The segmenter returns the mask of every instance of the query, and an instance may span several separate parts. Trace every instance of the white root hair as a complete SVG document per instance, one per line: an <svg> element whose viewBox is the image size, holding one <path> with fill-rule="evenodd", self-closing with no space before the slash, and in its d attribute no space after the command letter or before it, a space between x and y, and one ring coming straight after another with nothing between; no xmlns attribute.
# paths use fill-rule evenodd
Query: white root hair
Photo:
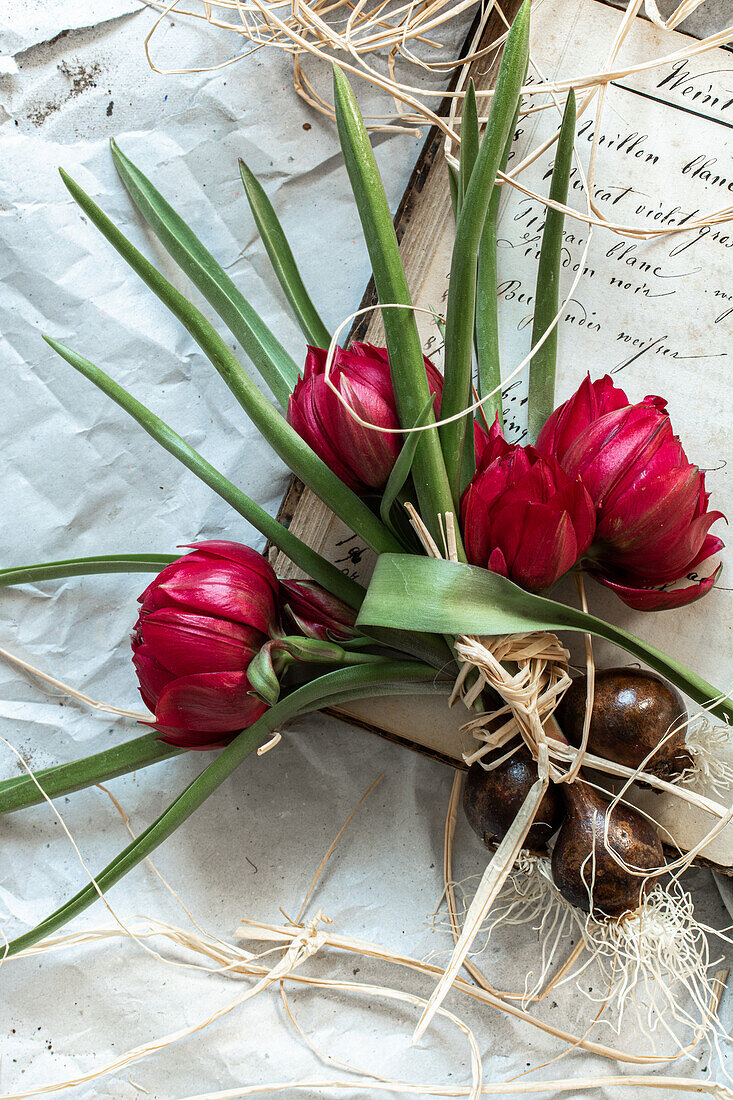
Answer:
<svg viewBox="0 0 733 1100"><path fill-rule="evenodd" d="M707 713L699 713L689 720L686 738L686 745L693 758L693 765L684 771L676 782L701 791L713 791L720 794L733 789L733 750L731 744L730 726L712 721Z"/></svg>
<svg viewBox="0 0 733 1100"><path fill-rule="evenodd" d="M604 1006L602 1023L619 1035L624 1025L630 1025L656 1049L662 1040L670 1040L676 1052L690 1056L692 1048L701 1038L717 1049L726 1034L713 1008L721 993L721 979L715 974L721 960L711 958L710 935L733 943L726 934L697 920L691 895L676 881L654 885L636 910L617 921L600 921L564 900L552 879L549 857L523 852L516 862L493 909L481 928L480 945L472 954L483 954L498 928L528 924L536 932L540 953L539 964L526 974L524 993L502 995L522 1002L523 1007L546 996L548 991L571 983L591 1001ZM591 967L601 974L602 988L594 993L578 978ZM571 939L580 939L583 949L572 966L566 965ZM463 909L471 899L464 896L466 882L455 884L463 897Z"/></svg>

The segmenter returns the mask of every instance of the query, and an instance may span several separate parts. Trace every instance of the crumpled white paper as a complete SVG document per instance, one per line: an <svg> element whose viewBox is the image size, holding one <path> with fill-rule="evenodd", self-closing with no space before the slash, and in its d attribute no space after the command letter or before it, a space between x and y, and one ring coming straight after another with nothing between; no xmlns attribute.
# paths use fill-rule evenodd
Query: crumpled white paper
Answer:
<svg viewBox="0 0 733 1100"><path fill-rule="evenodd" d="M1 55L14 58L19 72L0 73L0 348L2 372L0 515L4 516L4 561L18 563L117 551L166 551L201 537L231 537L262 545L261 538L44 345L42 331L67 342L109 372L271 511L277 507L288 477L191 340L81 215L55 172L64 166L180 288L200 300L138 220L114 171L106 143L112 134L191 223L295 356L304 350L271 274L237 179L236 157L243 155L271 195L326 323L333 326L358 305L369 270L333 128L293 96L289 66L281 54L259 52L244 64L213 74L160 78L146 68L141 43L154 15L138 3L16 3L0 17ZM414 955L450 950L450 936L426 923L440 897L443 821L452 776L444 767L333 721L315 716L292 725L270 755L248 761L155 856L155 862L204 928L227 938L244 915L278 923L280 906L294 916L322 855L358 799L381 772L385 776L341 841L313 900L334 920L334 930L377 941ZM37 1088L104 1064L127 1048L201 1019L233 996L231 980L166 966L130 942L3 964L0 1093ZM4 590L0 599L0 645L91 695L120 706L139 707L126 641L146 578L121 574ZM181 1046L72 1092L76 1097L178 1097L255 1082L333 1077L296 1036L274 990ZM462 1085L469 1078L466 1040L439 1021L416 1050L408 1042L417 1014L391 1005L296 990L292 998L298 1020L320 1047L337 1057L402 1080ZM39 920L85 883L85 874L50 809L40 806L0 822L0 925L9 937ZM136 734L130 723L93 714L1 664L0 731L35 768L80 756ZM495 1013L451 1000L479 1036L486 1080L501 1080L542 1064L559 1053L558 1043ZM129 840L108 795L95 789L59 801L59 808L89 867L97 871ZM212 757L190 754L109 784L139 832ZM109 893L111 907L126 921L142 913L185 925L187 917L144 865ZM534 949L531 932L522 928L491 949L483 962L497 984L521 988ZM428 995L431 987L402 972L334 956L310 962L310 971L391 983ZM405 187L419 143L403 138L376 138L377 154L393 206ZM544 1009L556 1026L584 1029L593 1012L582 997L568 993ZM480 872L486 852L461 821L456 842L460 877ZM232 48L176 21L191 64ZM695 872L702 917L721 927L723 910L706 872ZM574 1053L572 1074L610 1072L611 1066ZM111 920L100 902L75 924L89 928ZM17 773L13 756L0 746L3 774ZM571 1059L539 1075L570 1074ZM673 1072L701 1072L687 1062Z"/></svg>

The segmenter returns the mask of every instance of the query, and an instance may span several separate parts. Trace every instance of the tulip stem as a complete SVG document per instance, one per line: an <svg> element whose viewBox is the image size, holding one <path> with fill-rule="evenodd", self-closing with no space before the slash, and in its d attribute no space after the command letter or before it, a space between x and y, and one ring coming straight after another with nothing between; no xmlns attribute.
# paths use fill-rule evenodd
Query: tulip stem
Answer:
<svg viewBox="0 0 733 1100"><path fill-rule="evenodd" d="M512 128L526 68L529 44L530 4L525 0L510 29L504 48L488 123L459 214L451 263L446 320L444 385L441 406L441 419L459 417L441 425L440 440L454 501L454 511L458 511L460 492L472 470L463 468L465 461L472 462L473 439L466 427L473 427L473 413L460 414L471 405L472 357L476 308L477 264L483 229L497 174Z"/></svg>
<svg viewBox="0 0 733 1100"><path fill-rule="evenodd" d="M183 753L186 749L166 744L159 739L160 734L152 732L80 759L46 768L35 772L33 777L27 774L15 776L0 782L0 815L10 813L45 801L41 788L49 798L60 797L137 770Z"/></svg>
<svg viewBox="0 0 733 1100"><path fill-rule="evenodd" d="M433 668L415 663L383 661L380 667L373 665L338 670L327 674L294 691L265 713L254 725L240 733L199 776L186 787L165 811L100 872L93 881L38 925L9 943L3 953L7 956L15 955L50 935L86 909L148 856L165 840L224 782L249 754L266 741L275 730L294 717L330 706L337 706L355 699L390 694L446 693L453 686L450 679L439 680Z"/></svg>
<svg viewBox="0 0 733 1100"><path fill-rule="evenodd" d="M402 428L410 428L415 425L428 404L430 395L421 342L412 305L412 301L386 196L370 140L353 91L342 71L334 64L334 106L340 143L362 226L380 304L406 308L384 309L382 317L399 420ZM435 538L439 538L436 515L452 510L453 502L438 432L434 429L420 432L412 466L412 474L421 513ZM428 406L426 426L435 419ZM459 555L463 557L463 547L458 537Z"/></svg>
<svg viewBox="0 0 733 1100"><path fill-rule="evenodd" d="M493 397L482 405L482 409L487 421L492 424L498 414L499 424L503 430L503 412L501 386L501 366L498 313L498 275L497 234L499 214L503 188L495 183L492 193L482 233L477 266L476 312L474 338L477 363L477 387L479 395L482 399L493 393ZM517 127L521 106L520 96L500 164L500 171L505 172Z"/></svg>

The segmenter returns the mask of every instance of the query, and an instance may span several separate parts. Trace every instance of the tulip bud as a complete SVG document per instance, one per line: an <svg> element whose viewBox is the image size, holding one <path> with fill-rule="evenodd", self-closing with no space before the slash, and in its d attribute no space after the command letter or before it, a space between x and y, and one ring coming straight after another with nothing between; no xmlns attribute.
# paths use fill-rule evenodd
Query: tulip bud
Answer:
<svg viewBox="0 0 733 1100"><path fill-rule="evenodd" d="M307 638L334 641L344 641L356 636L357 632L354 627L356 613L352 608L313 581L286 580L280 582L280 605L284 623L290 623Z"/></svg>
<svg viewBox="0 0 733 1100"><path fill-rule="evenodd" d="M365 427L355 419L330 387L325 377L326 351L309 346L303 377L297 383L288 405L287 420L296 431L343 482L356 492L364 495L380 490L386 484L403 443L403 436ZM387 351L365 343L354 343L346 350L337 348L329 375L330 380L353 411L365 422L392 431L400 428ZM429 389L436 397L435 411L438 416L443 384L442 375L426 357L425 366ZM481 456L486 437L482 428L475 424L476 454Z"/></svg>
<svg viewBox="0 0 733 1100"><path fill-rule="evenodd" d="M154 726L166 742L190 749L208 749L227 744L238 731L254 723L268 708L253 695L247 675L248 664L278 628L278 582L272 569L262 556L245 546L223 540L197 543L191 552L165 568L140 596L141 609L132 636L133 659L144 704L155 714Z"/></svg>
<svg viewBox="0 0 733 1100"><path fill-rule="evenodd" d="M461 511L465 548L469 561L507 577L530 591L540 591L550 586L579 560L590 545L595 527L595 513L592 500L579 480L573 480L565 474L555 459L541 457L534 448L507 444L496 421L492 428L487 445L476 473L463 495Z"/></svg>
<svg viewBox="0 0 733 1100"><path fill-rule="evenodd" d="M543 427L536 444L537 450L544 455L551 454L562 463L566 452L577 436L591 423L606 413L627 407L630 403L624 391L614 385L609 374L592 382L588 373L575 394L567 401L554 410Z"/></svg>
<svg viewBox="0 0 733 1100"><path fill-rule="evenodd" d="M597 530L587 561L589 571L603 584L615 591L626 604L638 610L661 610L683 605L701 597L712 587L720 569L697 569L723 547L720 539L708 533L710 527L723 513L707 510L709 500L703 475L688 459L672 428L663 398L649 397L636 404L617 404L625 394L615 389L607 378L591 384L586 378L577 394L552 414L539 437L538 450L556 457L570 477L580 477L597 507ZM591 390L597 401L587 398Z"/></svg>

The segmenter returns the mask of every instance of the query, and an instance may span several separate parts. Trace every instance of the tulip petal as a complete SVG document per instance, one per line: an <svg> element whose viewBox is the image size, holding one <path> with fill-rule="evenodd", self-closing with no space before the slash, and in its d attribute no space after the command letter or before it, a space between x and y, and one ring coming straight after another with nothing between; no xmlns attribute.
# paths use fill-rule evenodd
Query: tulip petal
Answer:
<svg viewBox="0 0 733 1100"><path fill-rule="evenodd" d="M594 571L590 572L596 581L615 592L625 604L635 610L644 611L663 611L681 607L699 600L712 589L722 569L722 564L709 576L680 587L663 589L630 584L614 580L607 575Z"/></svg>
<svg viewBox="0 0 733 1100"><path fill-rule="evenodd" d="M281 593L281 607L293 620L306 637L314 637L324 640L345 640L354 636L355 611L313 581L280 581Z"/></svg>
<svg viewBox="0 0 733 1100"><path fill-rule="evenodd" d="M669 419L652 406L641 404L608 413L591 423L573 442L564 456L562 466L571 478L581 477L597 506L602 509L606 500L611 498L617 485L631 467L638 468L650 461L655 452L668 440L671 434Z"/></svg>
<svg viewBox="0 0 733 1100"><path fill-rule="evenodd" d="M267 709L266 705L252 695L250 683L243 672L224 672L220 673L201 673L172 680L161 692L155 711L156 723L162 726L176 727L204 733L229 733L243 729L253 724Z"/></svg>
<svg viewBox="0 0 733 1100"><path fill-rule="evenodd" d="M320 409L321 404L326 404L329 398L337 400L325 384L322 377L311 377L297 383L288 405L287 420L298 434L344 483L353 490L358 492L362 485L332 444L328 412Z"/></svg>
<svg viewBox="0 0 733 1100"><path fill-rule="evenodd" d="M140 693L145 705L151 712L155 713L157 702L163 690L171 680L171 673L158 662L149 647L142 645L138 646L134 651L132 659L138 679Z"/></svg>
<svg viewBox="0 0 733 1100"><path fill-rule="evenodd" d="M573 526L567 513L556 511L550 504L528 503L524 511L523 521L517 539L515 527L513 532L512 545L508 555L504 544L505 555L511 563L510 574L514 581L531 591L541 591L549 587L571 568L578 558L577 545Z"/></svg>
<svg viewBox="0 0 733 1100"><path fill-rule="evenodd" d="M541 431L536 444L537 450L546 455L553 454L560 462L564 460L567 450L580 433L601 416L631 405L624 391L616 387L608 374L592 383L588 373L575 394L551 414Z"/></svg>
<svg viewBox="0 0 733 1100"><path fill-rule="evenodd" d="M158 661L176 677L185 676L201 672L242 671L267 640L267 636L244 624L171 608L164 608L144 617L142 634L146 643L155 654Z"/></svg>
<svg viewBox="0 0 733 1100"><path fill-rule="evenodd" d="M377 392L342 376L339 380L339 390L354 413L373 428L362 426L343 406L333 421L334 442L340 454L351 455L357 457L359 477L368 489L381 489L386 483L398 456L401 441L398 435L376 430L380 428L397 429L399 424L396 414L389 405Z"/></svg>
<svg viewBox="0 0 733 1100"><path fill-rule="evenodd" d="M209 558L205 561L192 561L192 555L185 559L177 571L158 585L158 595L165 597L166 605L181 607L186 610L197 611L219 618L228 618L252 627L264 634L270 634L276 620L274 593L270 585L263 582L259 575L221 558Z"/></svg>
<svg viewBox="0 0 733 1100"><path fill-rule="evenodd" d="M209 540L187 545L195 552L202 552L226 559L256 573L272 587L273 591L277 594L278 586L278 580L272 567L262 554L243 544L225 540Z"/></svg>
<svg viewBox="0 0 733 1100"><path fill-rule="evenodd" d="M693 570L700 564L709 558L715 556L724 548L724 544L722 540L716 536L708 534L705 539L699 552L693 560L689 562L685 572ZM716 518L724 518L721 513L716 513Z"/></svg>
<svg viewBox="0 0 733 1100"><path fill-rule="evenodd" d="M501 549L496 547L490 553L487 566L488 570L505 577L509 578L509 572L506 561Z"/></svg>

